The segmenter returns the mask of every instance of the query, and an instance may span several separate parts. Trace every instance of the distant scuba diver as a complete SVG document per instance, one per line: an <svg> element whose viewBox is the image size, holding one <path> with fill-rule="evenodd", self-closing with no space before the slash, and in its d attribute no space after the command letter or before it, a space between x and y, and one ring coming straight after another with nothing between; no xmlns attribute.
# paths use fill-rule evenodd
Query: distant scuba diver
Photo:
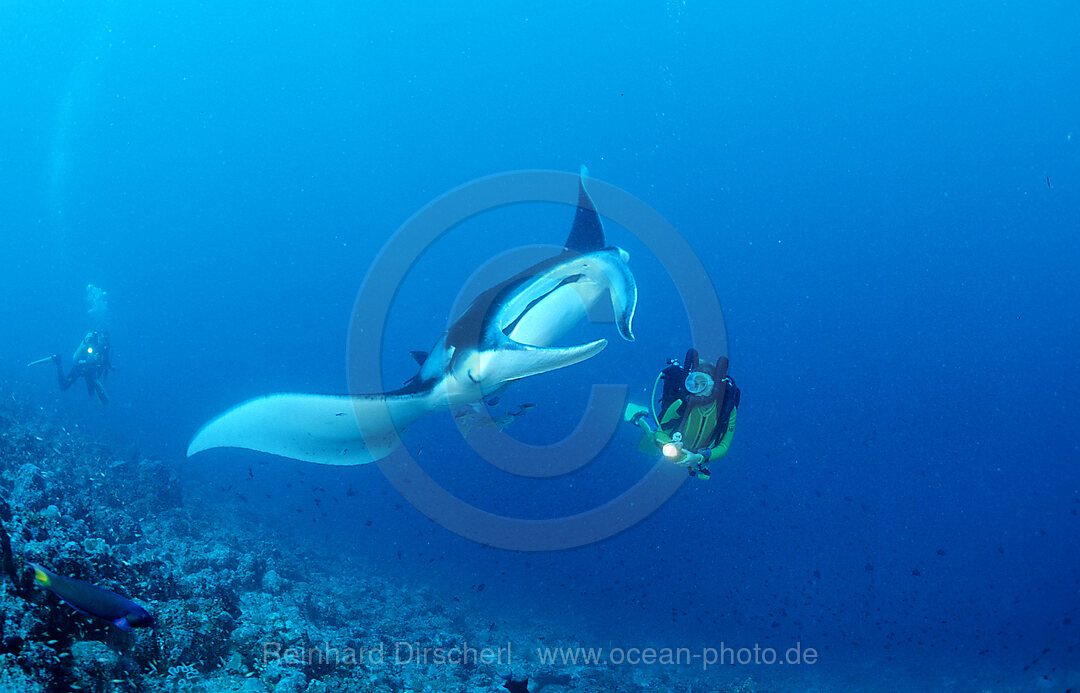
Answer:
<svg viewBox="0 0 1080 693"><path fill-rule="evenodd" d="M66 390L80 378L85 378L88 394L97 397L102 404L108 404L109 398L102 381L111 369L110 354L110 340L107 330L93 330L85 336L73 356L74 365L66 375L63 370L61 357L57 354L33 362L27 365L34 365L51 361L56 365L58 382L61 390Z"/></svg>
<svg viewBox="0 0 1080 693"><path fill-rule="evenodd" d="M624 419L645 431L638 448L647 453L659 452L676 464L687 468L690 475L706 481L712 476L708 465L727 454L735 429L737 408L740 402L740 391L728 373L728 358L720 357L715 364L699 360L697 350L689 349L682 365L676 360L670 360L667 367L658 375L652 390L652 409L634 404L627 405ZM655 409L657 401L656 391L662 380L663 384L659 413Z"/></svg>

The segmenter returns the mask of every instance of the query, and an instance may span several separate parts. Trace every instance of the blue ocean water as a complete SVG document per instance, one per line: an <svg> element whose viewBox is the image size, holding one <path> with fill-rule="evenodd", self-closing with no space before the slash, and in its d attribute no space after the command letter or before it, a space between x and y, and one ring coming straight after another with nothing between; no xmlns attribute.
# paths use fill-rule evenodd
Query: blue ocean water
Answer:
<svg viewBox="0 0 1080 693"><path fill-rule="evenodd" d="M609 638L597 646L805 646L820 652L820 663L777 672L751 666L735 669L797 685L901 680L934 688L946 680L1058 690L1080 677L1080 462L1075 434L1080 388L1076 361L1080 208L1080 9L1073 3L614 3L583 1L535 5L272 3L258 6L8 3L0 10L0 55L6 86L0 117L0 184L6 204L0 243L0 374L13 398L48 410L95 438L167 460L216 495L222 512L259 513L271 533L291 530L491 611L564 613L569 629L585 622ZM531 553L482 547L435 524L401 498L376 467L326 468L234 449L183 459L188 440L205 421L246 398L272 392L345 393L350 314L365 273L393 231L432 199L475 178L520 169L575 171L584 162L593 176L637 196L669 220L704 262L725 310L733 375L744 392L734 446L711 481L689 483L644 522L601 542L566 551ZM573 338L610 338L607 350L583 364L523 381L503 394L507 405L536 404L507 430L524 442L551 443L574 430L593 383L625 383L641 401L659 368L690 346L686 312L667 269L625 228L609 223L609 241L628 248L641 293L634 344L619 341L609 325L584 325ZM562 244L572 210L524 204L475 219L433 245L400 289L384 337L384 375L394 384L413 375L412 349L428 349L445 327L456 296L477 266L522 244ZM557 480L518 479L486 467L444 415L411 428L405 442L444 487L490 511L534 519L584 511L618 495L652 465L624 430L589 468ZM108 291L108 324L115 346L107 409L75 390L59 394L51 373L24 364L55 351L68 356L92 322L84 300L88 283ZM356 491L316 511L312 488ZM225 490L251 475L255 485L245 504Z"/></svg>

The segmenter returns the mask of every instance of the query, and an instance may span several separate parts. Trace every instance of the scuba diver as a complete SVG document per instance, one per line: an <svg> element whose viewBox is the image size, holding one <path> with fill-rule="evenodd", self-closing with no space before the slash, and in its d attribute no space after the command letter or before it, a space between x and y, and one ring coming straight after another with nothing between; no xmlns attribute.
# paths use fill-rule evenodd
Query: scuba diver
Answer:
<svg viewBox="0 0 1080 693"><path fill-rule="evenodd" d="M110 356L110 340L106 330L94 330L85 336L73 356L74 363L70 371L65 375L62 365L61 357L57 354L27 364L31 366L51 361L56 365L58 382L61 390L66 390L81 377L85 379L88 393L92 396L96 395L102 404L107 404L109 400L107 393L101 381L111 369Z"/></svg>
<svg viewBox="0 0 1080 693"><path fill-rule="evenodd" d="M634 404L627 405L624 416L625 420L640 427L644 433L638 449L651 454L658 451L676 464L688 468L689 475L706 481L712 476L708 465L724 456L729 450L736 423L736 414L741 392L727 372L729 359L721 356L715 364L699 360L697 350L689 349L682 365L671 359L655 381L652 392L653 410ZM663 386L661 397L657 400L656 391L662 380ZM660 404L659 415L655 407Z"/></svg>

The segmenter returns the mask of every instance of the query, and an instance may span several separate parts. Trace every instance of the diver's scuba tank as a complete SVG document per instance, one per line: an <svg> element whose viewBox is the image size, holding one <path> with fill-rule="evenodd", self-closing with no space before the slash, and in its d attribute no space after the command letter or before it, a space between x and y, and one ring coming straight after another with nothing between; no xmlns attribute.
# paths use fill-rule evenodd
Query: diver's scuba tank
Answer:
<svg viewBox="0 0 1080 693"><path fill-rule="evenodd" d="M684 376L687 375L698 367L699 363L699 355L696 349L690 348L687 352L684 359Z"/></svg>

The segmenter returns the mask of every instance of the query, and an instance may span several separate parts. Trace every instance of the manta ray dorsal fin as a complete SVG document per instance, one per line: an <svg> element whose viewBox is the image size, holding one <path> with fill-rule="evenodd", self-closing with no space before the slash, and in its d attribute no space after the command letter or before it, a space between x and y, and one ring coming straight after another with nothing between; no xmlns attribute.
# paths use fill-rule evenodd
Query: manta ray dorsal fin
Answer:
<svg viewBox="0 0 1080 693"><path fill-rule="evenodd" d="M606 246L605 236L601 219L587 190L585 182L588 171L586 167L582 165L579 180L579 193L577 209L571 231L565 243L565 248L582 254L600 250Z"/></svg>

